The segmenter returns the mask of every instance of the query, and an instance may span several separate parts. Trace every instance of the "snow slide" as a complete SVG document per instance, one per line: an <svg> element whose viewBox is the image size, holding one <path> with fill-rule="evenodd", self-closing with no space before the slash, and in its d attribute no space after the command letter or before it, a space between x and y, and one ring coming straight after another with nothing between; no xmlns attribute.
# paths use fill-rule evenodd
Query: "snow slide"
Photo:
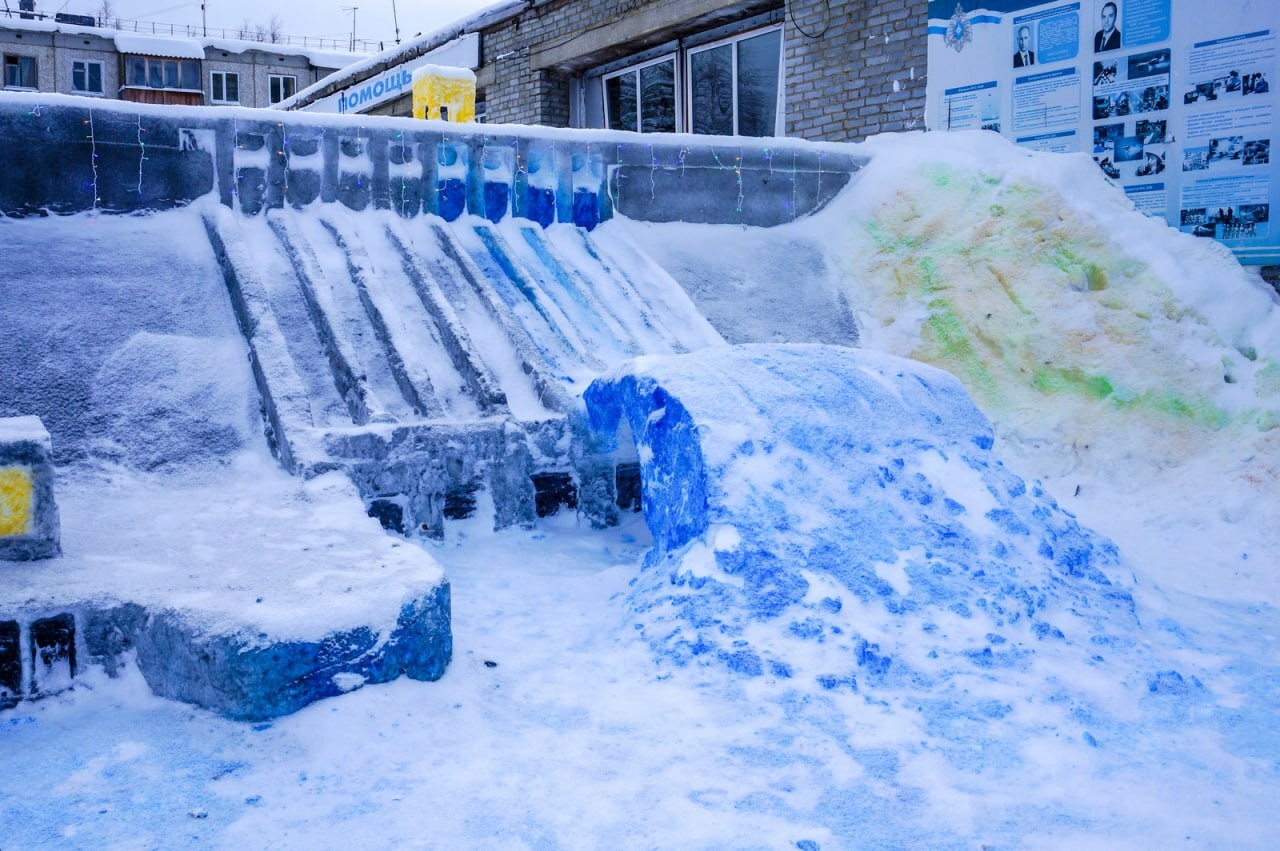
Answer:
<svg viewBox="0 0 1280 851"><path fill-rule="evenodd" d="M444 520L469 517L480 489L493 500L496 527L532 523L534 514L556 509L541 491L545 483L572 494L578 481L602 475L589 469L580 436L581 390L598 372L629 356L689 351L722 341L678 285L640 252L619 229L591 235L567 224L541 228L512 218L498 225L469 215L450 223L432 215L406 220L388 211L350 211L333 204L302 211L274 210L259 218L244 218L218 206L205 211L205 224L224 271L242 331L249 342L276 452L288 469L308 473L338 465L350 471L368 504L390 529L441 536ZM614 512L612 467L582 509L602 523Z"/></svg>

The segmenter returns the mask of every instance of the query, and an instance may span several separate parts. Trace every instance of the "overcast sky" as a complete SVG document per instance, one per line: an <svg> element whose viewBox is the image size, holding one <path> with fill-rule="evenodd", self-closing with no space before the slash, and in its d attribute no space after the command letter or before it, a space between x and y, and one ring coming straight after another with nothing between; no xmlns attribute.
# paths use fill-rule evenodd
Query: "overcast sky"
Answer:
<svg viewBox="0 0 1280 851"><path fill-rule="evenodd" d="M392 0L206 0L207 25L212 36L215 29L238 30L244 22L265 27L273 14L280 18L282 34L342 40L345 46L352 34L351 7L355 6L355 38L393 45L395 37ZM402 41L420 33L430 32L496 2L492 0L394 0ZM201 0L110 0L114 17L158 24L201 27ZM36 0L36 11L51 15L59 11L97 16L103 0ZM11 8L17 9L17 0L6 0Z"/></svg>

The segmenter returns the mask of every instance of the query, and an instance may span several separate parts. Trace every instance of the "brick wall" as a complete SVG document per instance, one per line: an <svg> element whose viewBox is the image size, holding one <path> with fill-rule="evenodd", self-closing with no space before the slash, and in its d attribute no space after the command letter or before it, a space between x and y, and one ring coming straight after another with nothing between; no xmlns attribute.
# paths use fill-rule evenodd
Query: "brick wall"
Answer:
<svg viewBox="0 0 1280 851"><path fill-rule="evenodd" d="M788 0L784 27L786 132L788 136L839 141L856 140L877 132L922 128L927 58L927 3L923 0ZM585 31L630 14L649 13L658 5L669 6L673 37L690 34L691 28L682 22L680 0L554 0L484 30L481 65L492 72L484 88L488 121L565 126L569 123L569 76L553 70L532 70L529 51L568 40ZM743 14L759 12L762 4L753 4Z"/></svg>
<svg viewBox="0 0 1280 851"><path fill-rule="evenodd" d="M785 86L786 132L789 137L851 142L879 132L923 129L927 52L927 4L922 0L789 0L785 39Z"/></svg>
<svg viewBox="0 0 1280 851"><path fill-rule="evenodd" d="M608 14L607 8L622 5L614 0L561 0L533 10L518 18L507 21L484 33L482 40L482 65L494 65L495 82L484 89L488 121L493 122L569 126L569 77L552 70L534 70L530 68L530 46L569 37L587 25L586 18L590 9L600 9L600 14Z"/></svg>

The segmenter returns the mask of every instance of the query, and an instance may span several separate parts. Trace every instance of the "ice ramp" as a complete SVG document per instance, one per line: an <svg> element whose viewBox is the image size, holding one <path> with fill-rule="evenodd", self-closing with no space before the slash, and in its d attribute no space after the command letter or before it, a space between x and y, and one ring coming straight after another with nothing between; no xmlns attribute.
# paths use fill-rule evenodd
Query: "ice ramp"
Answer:
<svg viewBox="0 0 1280 851"><path fill-rule="evenodd" d="M1111 580L1122 568L1113 544L1081 526L1040 488L1010 472L993 454L993 429L953 376L923 364L868 351L829 346L750 345L703 350L699 355L636 359L590 385L584 396L593 426L607 443L626 421L640 457L645 516L655 544L628 598L636 626L662 664L718 666L738 675L794 678L798 688L872 690L940 690L954 676L1030 676L1038 657L1051 656L1088 678L1088 667L1104 666L1102 651L1136 628L1132 599Z"/></svg>
<svg viewBox="0 0 1280 851"><path fill-rule="evenodd" d="M497 224L468 216L451 223L433 215L406 220L387 212L324 206L303 211L277 210L250 219L220 207L205 210L204 224L224 274L239 323L250 346L273 446L287 469L309 474L338 466L350 471L374 513L392 528L439 536L445 519L469 516L481 489L492 499L497 527L529 522L564 501L573 504L578 483L594 474L584 470L578 395L592 377L615 361L641 354L685 352L721 341L678 285L653 265L615 228L593 235L571 225L542 228L514 221ZM612 467L604 471L606 491L616 492Z"/></svg>

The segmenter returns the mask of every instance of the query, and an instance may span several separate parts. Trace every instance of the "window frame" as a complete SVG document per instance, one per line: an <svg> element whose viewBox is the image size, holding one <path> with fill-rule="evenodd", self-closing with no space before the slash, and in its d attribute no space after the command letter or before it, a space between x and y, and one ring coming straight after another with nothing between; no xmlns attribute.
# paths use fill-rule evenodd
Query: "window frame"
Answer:
<svg viewBox="0 0 1280 851"><path fill-rule="evenodd" d="M636 130L627 132L644 133L640 81L640 70L666 62L672 62L675 127L672 132L684 132L682 125L684 113L682 98L683 88L680 78L680 51L676 50L605 74L600 76L601 96L603 100L602 114L605 128L610 129L608 86L609 81L629 74L634 76L636 91Z"/></svg>
<svg viewBox="0 0 1280 851"><path fill-rule="evenodd" d="M199 88L201 68L201 61L196 59L181 59L169 57L158 57L141 54L122 54L121 59L122 78L120 89L137 89L155 91L175 91L195 93L203 95L203 90ZM193 68L196 88L183 87L183 68L189 62ZM176 67L178 84L175 88L165 84L168 63ZM142 81L133 80L136 63L141 63ZM152 85L153 76L159 81L159 85Z"/></svg>
<svg viewBox="0 0 1280 851"><path fill-rule="evenodd" d="M1 55L0 67L4 76L0 80L0 89L12 91L39 91L39 57L18 53L10 53L6 52ZM17 84L10 85L8 81L8 70L11 60L16 60L15 66L21 69L23 60L31 62L33 82L33 86L25 86Z"/></svg>
<svg viewBox="0 0 1280 851"><path fill-rule="evenodd" d="M72 59L70 63L69 88L70 93L83 96L105 96L106 83L105 64L102 60L86 59ZM98 68L98 80L100 88L96 90L88 88L90 74L88 69L95 64ZM83 65L85 78L86 88L80 89L75 88L76 65Z"/></svg>
<svg viewBox="0 0 1280 851"><path fill-rule="evenodd" d="M779 50L778 75L775 85L775 118L773 131L769 136L778 137L785 135L785 103L784 99L785 59L785 35L781 24L771 24L681 49L684 55L684 102L688 105L684 115L687 132L694 133L692 88L694 84L692 67L694 55L727 45L731 45L731 56L730 75L732 87L733 136L740 136L739 127L738 43L775 31L779 33Z"/></svg>
<svg viewBox="0 0 1280 851"><path fill-rule="evenodd" d="M268 75L268 98L269 104L274 105L290 98L294 96L298 90L298 79L296 74L272 73ZM277 80L280 81L280 89L282 97L278 99L273 99L272 86ZM293 91L284 95L284 79L292 80Z"/></svg>
<svg viewBox="0 0 1280 851"><path fill-rule="evenodd" d="M210 103L218 105L242 105L240 98L239 71L210 70ZM232 100L226 98L226 84L229 77L235 77L236 99ZM222 89L223 99L217 96L217 88L214 81L218 76L222 76Z"/></svg>

